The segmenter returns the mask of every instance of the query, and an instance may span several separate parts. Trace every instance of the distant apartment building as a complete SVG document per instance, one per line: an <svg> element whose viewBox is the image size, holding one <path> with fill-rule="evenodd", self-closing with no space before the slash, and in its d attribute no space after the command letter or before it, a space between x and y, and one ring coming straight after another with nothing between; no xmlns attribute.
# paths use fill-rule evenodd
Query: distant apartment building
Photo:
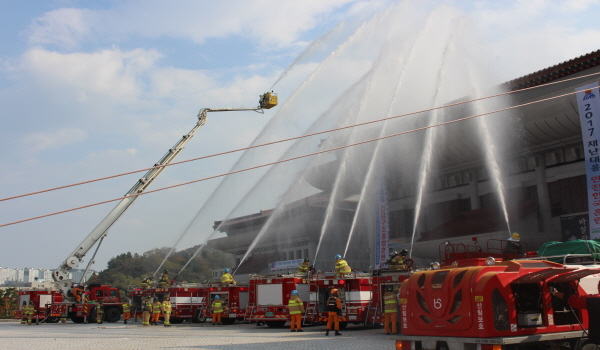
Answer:
<svg viewBox="0 0 600 350"><path fill-rule="evenodd" d="M26 268L18 269L0 267L0 286L20 286L18 287L27 286L31 286L35 283L42 282L51 282L54 269L45 269L25 267ZM81 280L85 270L81 269L73 269L69 275L70 278L77 282ZM85 280L88 280L95 271L91 270L87 273Z"/></svg>

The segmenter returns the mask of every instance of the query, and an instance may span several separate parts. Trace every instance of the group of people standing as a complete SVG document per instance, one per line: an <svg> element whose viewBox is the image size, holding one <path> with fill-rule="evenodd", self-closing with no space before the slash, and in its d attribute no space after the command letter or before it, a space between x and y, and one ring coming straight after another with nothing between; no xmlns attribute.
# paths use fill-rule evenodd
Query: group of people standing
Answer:
<svg viewBox="0 0 600 350"><path fill-rule="evenodd" d="M162 303L156 296L152 302L150 296L146 296L142 306L142 326L158 325L158 322L161 316L161 314L164 319L164 327L170 327L170 318L172 311L172 305L170 300L170 296L167 295ZM123 323L127 323L126 321Z"/></svg>

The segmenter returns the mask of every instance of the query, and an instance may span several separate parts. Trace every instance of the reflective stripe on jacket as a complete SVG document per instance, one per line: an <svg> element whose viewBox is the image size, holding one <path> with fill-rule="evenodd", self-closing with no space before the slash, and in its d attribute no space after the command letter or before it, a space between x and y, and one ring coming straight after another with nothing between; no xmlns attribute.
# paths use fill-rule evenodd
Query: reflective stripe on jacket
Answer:
<svg viewBox="0 0 600 350"><path fill-rule="evenodd" d="M391 292L386 292L383 297L384 301L384 307L385 313L397 312L398 310L398 303L397 299L396 294L395 294Z"/></svg>
<svg viewBox="0 0 600 350"><path fill-rule="evenodd" d="M337 273L347 274L351 272L351 269L346 261L342 259L340 259L336 261L335 269Z"/></svg>
<svg viewBox="0 0 600 350"><path fill-rule="evenodd" d="M212 304L212 312L215 313L219 313L223 312L223 303L219 300L214 300Z"/></svg>
<svg viewBox="0 0 600 350"><path fill-rule="evenodd" d="M164 301L162 304L162 309L164 313L171 313L172 311L172 306L170 301Z"/></svg>

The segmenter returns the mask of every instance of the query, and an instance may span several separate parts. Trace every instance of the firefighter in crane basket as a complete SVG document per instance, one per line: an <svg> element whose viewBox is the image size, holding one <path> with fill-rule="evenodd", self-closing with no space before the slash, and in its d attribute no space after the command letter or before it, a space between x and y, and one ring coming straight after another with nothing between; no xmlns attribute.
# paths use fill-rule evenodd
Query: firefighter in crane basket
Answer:
<svg viewBox="0 0 600 350"><path fill-rule="evenodd" d="M291 332L303 332L302 327L302 315L305 310L303 302L300 298L298 294L299 294L297 290L293 290L291 293L291 296L288 302L288 307L289 313L291 317L291 325L290 323Z"/></svg>
<svg viewBox="0 0 600 350"><path fill-rule="evenodd" d="M342 259L341 255L337 254L335 257L335 272L338 277L342 277L345 275L349 274L351 271L351 269L347 262L343 259Z"/></svg>
<svg viewBox="0 0 600 350"><path fill-rule="evenodd" d="M326 329L326 336L329 336L329 331L334 327L335 332L335 336L342 335L339 331L339 315L342 309L341 299L338 296L338 289L331 289L331 296L328 298L326 306L328 313Z"/></svg>
<svg viewBox="0 0 600 350"><path fill-rule="evenodd" d="M398 309L398 302L397 293L394 293L393 286L386 286L385 293L383 297L384 303L384 314L385 312L384 321L384 328L385 334L390 334L390 330L394 334L398 333L397 325Z"/></svg>
<svg viewBox="0 0 600 350"><path fill-rule="evenodd" d="M305 258L301 265L298 268L297 273L300 274L307 274L309 271L311 267L309 263L309 259Z"/></svg>
<svg viewBox="0 0 600 350"><path fill-rule="evenodd" d="M408 251L404 249L399 252L401 253L395 252L393 252L391 256L386 262L388 264L388 268L390 269L397 270L407 270L409 267L407 263L408 258L407 260Z"/></svg>
<svg viewBox="0 0 600 350"><path fill-rule="evenodd" d="M588 333L588 341L600 347L600 280L597 287L598 293L596 294L582 295L558 292L555 288L552 288L550 292L553 296L566 300L569 306L579 309L587 309L588 313L588 322L589 326ZM594 346L589 348L595 348Z"/></svg>
<svg viewBox="0 0 600 350"><path fill-rule="evenodd" d="M82 296L84 291L84 287L80 285L76 285L73 290L73 294L77 303L81 302L82 300Z"/></svg>
<svg viewBox="0 0 600 350"><path fill-rule="evenodd" d="M221 285L226 287L230 285L236 285L236 283L233 277L230 272L232 271L228 268L226 268L225 270L224 268L224 273L221 277Z"/></svg>

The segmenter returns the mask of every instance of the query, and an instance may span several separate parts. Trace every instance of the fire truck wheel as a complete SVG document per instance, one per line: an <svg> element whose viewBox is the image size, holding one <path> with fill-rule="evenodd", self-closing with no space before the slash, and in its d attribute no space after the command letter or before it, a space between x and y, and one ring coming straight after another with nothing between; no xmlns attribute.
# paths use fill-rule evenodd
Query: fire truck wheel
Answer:
<svg viewBox="0 0 600 350"><path fill-rule="evenodd" d="M579 350L598 350L599 347L600 346L592 342L589 341L584 344L584 345L579 348Z"/></svg>
<svg viewBox="0 0 600 350"><path fill-rule="evenodd" d="M58 323L60 319L59 317L49 317L46 319L46 323Z"/></svg>
<svg viewBox="0 0 600 350"><path fill-rule="evenodd" d="M170 318L170 323L175 324L180 324L184 322L184 319L182 318L172 318L174 317Z"/></svg>
<svg viewBox="0 0 600 350"><path fill-rule="evenodd" d="M234 323L236 320L236 318L223 318L222 321L222 323L226 325L230 325Z"/></svg>
<svg viewBox="0 0 600 350"><path fill-rule="evenodd" d="M281 328L285 326L286 321L265 321L266 325L271 328Z"/></svg>
<svg viewBox="0 0 600 350"><path fill-rule="evenodd" d="M116 308L109 308L105 311L105 315L104 320L107 322L113 323L119 321L121 317L121 312Z"/></svg>
<svg viewBox="0 0 600 350"><path fill-rule="evenodd" d="M74 323L83 323L84 321L84 317L82 317L72 316L71 319Z"/></svg>
<svg viewBox="0 0 600 350"><path fill-rule="evenodd" d="M206 321L206 316L199 310L197 310L193 318L192 317L192 322L195 323L205 323Z"/></svg>

